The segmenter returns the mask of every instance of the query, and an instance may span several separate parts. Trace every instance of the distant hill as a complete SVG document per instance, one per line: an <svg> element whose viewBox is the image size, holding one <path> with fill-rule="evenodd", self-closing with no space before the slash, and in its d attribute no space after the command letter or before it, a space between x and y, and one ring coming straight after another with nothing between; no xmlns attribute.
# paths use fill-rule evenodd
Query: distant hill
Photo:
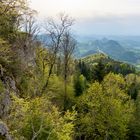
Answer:
<svg viewBox="0 0 140 140"><path fill-rule="evenodd" d="M81 61L90 66L90 68L96 69L98 67L96 66L100 64L101 68L98 68L104 71L104 73L114 72L115 73L119 73L125 75L130 73L134 73L135 71L135 67L133 65L129 64L128 64L124 62L117 61L104 54L100 53L92 55L90 55L80 59Z"/></svg>
<svg viewBox="0 0 140 140"><path fill-rule="evenodd" d="M133 64L138 64L140 60L140 50L138 51L137 52L134 48L134 50L126 48L123 46L118 42L114 40L109 40L105 38L104 39L91 41L84 43L79 43L78 45L78 49L80 53L80 57L84 57L92 54L98 53L98 52L106 54L115 59L118 60L126 62Z"/></svg>
<svg viewBox="0 0 140 140"><path fill-rule="evenodd" d="M103 53L108 55L112 58L116 60L126 62L131 64L138 65L140 64L140 37L128 36L130 37L116 36L109 36L106 38L105 38L102 36L75 36L75 38L77 41L77 46L75 50L75 57L80 58L85 57L89 55L99 53ZM38 36L38 39L46 45L50 42L50 40L48 36L43 34Z"/></svg>
<svg viewBox="0 0 140 140"><path fill-rule="evenodd" d="M110 64L108 63L112 64L110 63L115 64L124 65L122 64L128 65L133 67L133 65L129 64L124 62L118 61L112 58L105 54L101 53L97 53L95 54L89 55L85 57L81 58L82 61L90 65L93 65L97 63L102 62L104 64Z"/></svg>

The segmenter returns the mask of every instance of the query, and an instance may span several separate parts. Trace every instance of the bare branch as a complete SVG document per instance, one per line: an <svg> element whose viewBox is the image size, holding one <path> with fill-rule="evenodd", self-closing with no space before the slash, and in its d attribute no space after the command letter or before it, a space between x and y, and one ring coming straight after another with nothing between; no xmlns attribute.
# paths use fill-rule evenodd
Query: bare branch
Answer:
<svg viewBox="0 0 140 140"><path fill-rule="evenodd" d="M56 62L57 57L59 53L62 43L64 35L64 34L70 30L72 25L73 25L74 20L67 15L65 14L61 14L59 15L59 19L60 20L56 21L55 20L51 18L49 19L45 22L45 26L44 28L46 32L46 35L48 39L47 46L48 46L48 50L49 50L52 56L52 57L49 58L51 59L50 62L51 62L48 76L46 83L43 88L43 92L45 90L48 85L50 76L51 76L53 68Z"/></svg>

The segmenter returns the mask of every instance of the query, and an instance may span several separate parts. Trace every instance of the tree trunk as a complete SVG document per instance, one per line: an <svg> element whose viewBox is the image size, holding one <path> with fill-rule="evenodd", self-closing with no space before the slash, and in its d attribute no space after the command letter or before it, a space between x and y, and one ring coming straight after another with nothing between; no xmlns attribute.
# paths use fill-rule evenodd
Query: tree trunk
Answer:
<svg viewBox="0 0 140 140"><path fill-rule="evenodd" d="M67 107L67 67L68 69L67 61L67 57L65 58L64 69L64 113L66 111Z"/></svg>
<svg viewBox="0 0 140 140"><path fill-rule="evenodd" d="M48 86L50 77L52 73L53 67L53 66L52 64L49 70L49 72L45 85L44 85L41 93L43 93Z"/></svg>

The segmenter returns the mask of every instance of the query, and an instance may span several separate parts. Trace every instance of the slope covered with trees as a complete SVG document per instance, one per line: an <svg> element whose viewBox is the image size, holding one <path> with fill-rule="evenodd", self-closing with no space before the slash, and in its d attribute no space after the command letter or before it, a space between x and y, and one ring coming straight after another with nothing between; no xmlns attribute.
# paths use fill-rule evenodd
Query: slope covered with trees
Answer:
<svg viewBox="0 0 140 140"><path fill-rule="evenodd" d="M139 63L140 56L140 52L139 47L136 47L136 45L139 46L139 42L138 41L130 41L134 39L135 40L135 38L130 38L126 41L125 37L119 37L121 38L120 40L116 37L108 37L109 39L101 37L100 36L97 40L95 36L95 38L91 36L91 38L85 37L86 38L85 40L79 39L78 47L76 52L80 55L77 56L81 57L86 56L97 53L98 52L103 52L105 53L114 59L125 62L132 64L138 65ZM104 39L101 39L99 38L103 38Z"/></svg>
<svg viewBox="0 0 140 140"><path fill-rule="evenodd" d="M65 14L61 14L56 21L53 19L46 20L44 27L46 38L50 38L45 44L39 41L37 35L39 31L35 18L36 12L28 7L28 3L23 0L2 0L0 3L0 139L3 140L82 140L109 140L111 139L116 140L120 139L122 140L129 139L131 140L140 138L140 127L139 120L140 108L139 106L140 102L139 98L140 86L140 76L133 66L120 62L114 60L103 54L99 54L77 60L73 56L76 46L76 42L72 35L71 30L74 20Z"/></svg>

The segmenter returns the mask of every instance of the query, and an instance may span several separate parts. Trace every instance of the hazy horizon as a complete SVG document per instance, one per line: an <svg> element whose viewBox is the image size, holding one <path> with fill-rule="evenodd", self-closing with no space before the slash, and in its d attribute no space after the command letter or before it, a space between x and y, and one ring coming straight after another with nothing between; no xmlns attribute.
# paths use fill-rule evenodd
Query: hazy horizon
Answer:
<svg viewBox="0 0 140 140"><path fill-rule="evenodd" d="M140 1L138 0L86 0L47 0L45 1L41 0L37 1L35 0L31 0L31 4L30 4L32 8L38 11L38 18L41 20L45 18L46 17L55 17L58 13L63 12L67 13L68 14L75 19L75 24L73 27L74 32L77 34L86 35L90 35L94 34L99 35L113 35L134 36L139 36L140 34L140 27L139 29L140 21Z"/></svg>

